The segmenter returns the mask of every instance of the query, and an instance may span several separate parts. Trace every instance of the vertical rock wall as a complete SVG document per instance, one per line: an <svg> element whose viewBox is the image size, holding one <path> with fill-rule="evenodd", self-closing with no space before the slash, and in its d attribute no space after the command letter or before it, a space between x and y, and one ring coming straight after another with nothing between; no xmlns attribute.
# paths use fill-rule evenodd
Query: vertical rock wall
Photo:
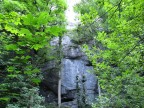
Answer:
<svg viewBox="0 0 144 108"><path fill-rule="evenodd" d="M78 105L77 100L82 97L83 93L79 97L77 94L78 93L77 89L77 83L80 88L80 92L82 93L83 91L84 88L85 90L85 97L86 101L84 101L88 104L92 103L95 99L97 94L97 83L95 75L92 74L93 68L88 60L86 56L81 50L81 49L80 45L78 45L74 44L68 36L64 36L62 40L63 51L63 55L61 71L62 85L62 104L66 106L70 106L70 108L77 108ZM43 91L43 93L48 101L46 102L57 101L57 96L58 78L58 74L57 74L59 70L57 68L55 61L49 61L51 62L47 63L43 69L44 74L44 78L43 85L49 90ZM58 40L56 37L51 43L51 45L57 45L58 41ZM85 77L85 80L83 84L83 81L83 77ZM78 80L76 79L78 76Z"/></svg>

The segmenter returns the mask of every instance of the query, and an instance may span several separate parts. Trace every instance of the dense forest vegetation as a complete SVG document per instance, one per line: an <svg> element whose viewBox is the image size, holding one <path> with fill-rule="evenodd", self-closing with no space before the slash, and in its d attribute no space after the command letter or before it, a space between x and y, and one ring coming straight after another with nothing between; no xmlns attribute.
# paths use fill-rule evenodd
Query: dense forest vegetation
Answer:
<svg viewBox="0 0 144 108"><path fill-rule="evenodd" d="M91 61L94 68L96 76L97 75L99 83L99 98L97 103L92 104L94 108L144 108L144 77L144 0L82 0L82 2L75 7L75 10L80 13L81 25L77 27L78 36L74 39L79 42L83 40L83 49L86 53ZM88 46L87 43L88 40L95 40L95 44L91 47Z"/></svg>
<svg viewBox="0 0 144 108"><path fill-rule="evenodd" d="M73 40L80 44L94 67L94 73L98 79L98 97L91 107L96 108L144 108L144 0L81 0L81 2L74 7L76 12L80 14L79 18L81 22L73 31L74 35ZM54 37L59 37L59 47L57 60L59 65L62 56L61 53L61 38L66 31L65 11L67 7L65 0L0 0L0 108L48 108L45 104L44 99L39 93L39 85L43 77L41 70L43 63L55 57L47 56L51 49L50 42ZM92 47L86 43L91 40L95 41ZM59 93L58 97L59 103L59 108L61 105L61 98ZM59 82L59 92L61 90Z"/></svg>
<svg viewBox="0 0 144 108"><path fill-rule="evenodd" d="M6 0L2 0L0 3L0 60L0 107L3 108L7 107L8 108L45 108L42 104L44 101L43 97L39 96L39 88L38 86L42 79L42 75L40 71L41 64L46 60L46 53L41 54L38 52L42 52L42 50L49 50L49 42L53 37L62 36L65 30L65 17L64 12L66 8L66 3L62 0Z"/></svg>

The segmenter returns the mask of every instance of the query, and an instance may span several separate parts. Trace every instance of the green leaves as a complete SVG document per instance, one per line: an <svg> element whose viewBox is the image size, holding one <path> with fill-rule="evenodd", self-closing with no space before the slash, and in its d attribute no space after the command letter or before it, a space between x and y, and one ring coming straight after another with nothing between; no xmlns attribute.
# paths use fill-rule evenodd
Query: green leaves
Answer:
<svg viewBox="0 0 144 108"><path fill-rule="evenodd" d="M31 36L32 34L28 29L22 28L21 27L20 33L24 34L25 35Z"/></svg>
<svg viewBox="0 0 144 108"><path fill-rule="evenodd" d="M30 80L32 81L32 82L38 85L41 81L41 80L37 78L34 78Z"/></svg>
<svg viewBox="0 0 144 108"><path fill-rule="evenodd" d="M7 101L7 103L10 99L10 97L2 97L4 98L0 98L0 101Z"/></svg>
<svg viewBox="0 0 144 108"><path fill-rule="evenodd" d="M35 74L40 72L41 71L37 68L33 69L34 68L30 65L31 66L27 66L24 72L24 74L30 75Z"/></svg>
<svg viewBox="0 0 144 108"><path fill-rule="evenodd" d="M64 28L57 26L53 26L48 28L47 27L46 32L47 32L55 36L60 36L64 30Z"/></svg>
<svg viewBox="0 0 144 108"><path fill-rule="evenodd" d="M126 107L143 107L144 105L140 102L143 100L144 94L141 90L144 89L143 77L140 70L144 68L142 61L143 61L143 53L140 53L144 46L141 46L141 43L143 43L143 39L140 34L144 34L143 26L144 17L142 14L144 9L141 8L143 3L141 0L114 0L106 1L94 0L92 1L86 0L81 2L81 3L77 5L77 11L80 12L83 19L81 19L83 26L80 28L86 28L83 30L77 32L79 37L83 33L86 39L91 36L95 38L95 43L93 48L89 47L85 45L84 50L92 63L94 68L95 72L99 79L101 90L102 91L101 96L109 100L104 104L100 104L104 101L99 99L99 103L96 103L95 108L98 106L101 107L119 107L117 108ZM97 15L101 17L102 21L96 20L100 23L96 23L96 21L90 22L89 19L92 18L90 14L92 11L93 13L95 8ZM101 29L97 29L94 24L99 24Z"/></svg>
<svg viewBox="0 0 144 108"><path fill-rule="evenodd" d="M6 45L5 48L8 50L17 50L18 48L19 47L15 44L8 44L10 45Z"/></svg>
<svg viewBox="0 0 144 108"><path fill-rule="evenodd" d="M8 72L14 72L15 71L15 67L13 66L9 66L7 69Z"/></svg>
<svg viewBox="0 0 144 108"><path fill-rule="evenodd" d="M31 14L29 14L27 15L22 18L24 26L25 25L34 25L38 22L36 22L36 18Z"/></svg>
<svg viewBox="0 0 144 108"><path fill-rule="evenodd" d="M119 48L119 45L117 43L109 41L107 45L108 48L111 49L115 49L115 50Z"/></svg>
<svg viewBox="0 0 144 108"><path fill-rule="evenodd" d="M40 44L34 44L31 48L35 49L36 51L41 48L42 48L44 47Z"/></svg>
<svg viewBox="0 0 144 108"><path fill-rule="evenodd" d="M30 89L36 86L38 86L42 79L42 76L40 72L40 68L42 64L46 61L44 57L49 58L49 57L46 53L44 56L39 54L41 48L41 50L49 51L50 46L49 45L51 39L56 36L62 36L64 32L65 28L65 23L64 12L66 8L64 1L62 0L57 1L57 0L48 1L42 0L36 0L36 2L31 1L15 0L4 0L0 2L0 36L0 46L1 44L0 51L0 76L1 82L0 86L1 90L0 96L0 106L2 107L6 107L6 104L10 103L9 108L13 104L11 100L15 100L21 104L20 105L17 106L27 107L28 107L26 102L21 103L18 98L21 96L19 95L14 95L14 93L16 94L20 94L21 92L20 93L21 88L25 87ZM55 7L54 11L51 7ZM25 100L29 100L28 96ZM13 105L12 107L14 107L18 105ZM1 104L2 101L3 104ZM27 94L22 94L25 95Z"/></svg>
<svg viewBox="0 0 144 108"><path fill-rule="evenodd" d="M45 25L49 23L49 22L53 20L53 19L49 14L48 12L41 12L38 16L37 21L38 25Z"/></svg>
<svg viewBox="0 0 144 108"><path fill-rule="evenodd" d="M35 15L29 14L25 16L23 16L22 21L23 19L23 24L26 25L30 25L38 28L39 27L42 25L46 25L53 20L53 17L50 16L48 12L44 11L45 12L41 12L34 16Z"/></svg>

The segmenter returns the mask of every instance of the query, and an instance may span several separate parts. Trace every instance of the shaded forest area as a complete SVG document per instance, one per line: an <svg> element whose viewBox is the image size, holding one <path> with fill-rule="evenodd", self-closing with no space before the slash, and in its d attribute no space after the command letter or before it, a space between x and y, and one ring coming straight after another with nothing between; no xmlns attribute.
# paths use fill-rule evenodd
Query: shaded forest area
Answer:
<svg viewBox="0 0 144 108"><path fill-rule="evenodd" d="M94 68L94 73L98 80L98 96L95 102L90 106L93 108L144 108L144 0L81 0L74 8L76 12L80 14L79 18L81 23L76 28L70 31L75 34L72 38L74 42L80 44L88 58ZM46 104L43 97L39 94L39 85L43 79L43 75L41 69L44 63L53 59L57 60L58 68L60 68L62 55L61 54L61 41L63 34L69 31L66 28L65 10L68 8L65 0L1 0L0 3L0 108L50 108L55 107ZM50 41L55 37L59 37L58 55L47 56L51 50ZM61 108L61 82L59 82L58 92L58 107ZM87 44L91 40L95 41L92 47ZM79 108L88 108L84 105Z"/></svg>

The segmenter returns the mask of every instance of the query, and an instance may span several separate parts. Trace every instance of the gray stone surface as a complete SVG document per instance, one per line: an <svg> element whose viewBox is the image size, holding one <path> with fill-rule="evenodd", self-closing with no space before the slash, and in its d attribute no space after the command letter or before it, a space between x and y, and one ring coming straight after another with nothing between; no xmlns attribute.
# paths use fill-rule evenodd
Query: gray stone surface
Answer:
<svg viewBox="0 0 144 108"><path fill-rule="evenodd" d="M62 90L62 101L63 105L68 106L70 106L70 108L77 108L77 93L76 82L77 82L76 78L78 75L79 79L79 85L82 92L83 89L82 82L82 78L84 75L86 80L84 83L84 87L86 90L86 95L85 93L86 98L86 102L89 104L93 102L95 100L97 93L97 83L95 75L94 75L89 71L93 71L93 68L90 62L85 54L81 51L81 47L79 45L75 45L75 44L71 42L71 40L68 36L64 36L62 40L63 52L64 57L62 60L61 74L62 82L62 86L61 84ZM59 71L55 62L56 61L48 61L50 62L46 63L45 67L43 68L44 78L43 84L52 91L52 93L48 95L51 97L57 97L58 78L58 73ZM52 46L54 46L58 45L58 38L55 38L51 43ZM49 100L48 97L49 96L45 96L47 100ZM45 94L47 93L42 93ZM53 94L54 96L51 95ZM52 99L55 100L57 99Z"/></svg>
<svg viewBox="0 0 144 108"><path fill-rule="evenodd" d="M82 56L82 53L80 47L76 46L66 46L64 47L63 48L63 54L65 58L68 58L73 59L78 58Z"/></svg>
<svg viewBox="0 0 144 108"><path fill-rule="evenodd" d="M96 81L95 76L88 72L89 71L93 69L92 66L85 66L83 61L81 59L79 60L63 59L62 66L63 64L62 73L62 85L66 87L71 90L71 89L75 89L76 85L76 76L78 75L80 78L81 80L81 76L84 75L86 76L86 88L89 89L94 89L96 84Z"/></svg>
<svg viewBox="0 0 144 108"><path fill-rule="evenodd" d="M71 40L69 36L65 35L64 37L63 35L62 42L63 47L65 46L69 46L73 44L72 43Z"/></svg>
<svg viewBox="0 0 144 108"><path fill-rule="evenodd" d="M91 66L86 66L84 61L80 59L76 60L78 59L72 60L74 59L63 59L62 72L62 94L68 94L69 90L70 91L74 91L73 93L74 99L76 96L76 92L77 94L76 89L77 89L76 86L76 76L79 76L80 84L79 82L80 86L82 84L81 80L82 82L82 76L84 75L86 78L85 86L86 92L86 98L88 103L90 103L94 101L96 94L96 79L94 75L91 73L87 71L93 70L93 67ZM68 95L66 96L69 97Z"/></svg>
<svg viewBox="0 0 144 108"><path fill-rule="evenodd" d="M77 101L75 99L74 101L68 102L63 102L62 105L66 107L74 108L78 108L77 103Z"/></svg>

